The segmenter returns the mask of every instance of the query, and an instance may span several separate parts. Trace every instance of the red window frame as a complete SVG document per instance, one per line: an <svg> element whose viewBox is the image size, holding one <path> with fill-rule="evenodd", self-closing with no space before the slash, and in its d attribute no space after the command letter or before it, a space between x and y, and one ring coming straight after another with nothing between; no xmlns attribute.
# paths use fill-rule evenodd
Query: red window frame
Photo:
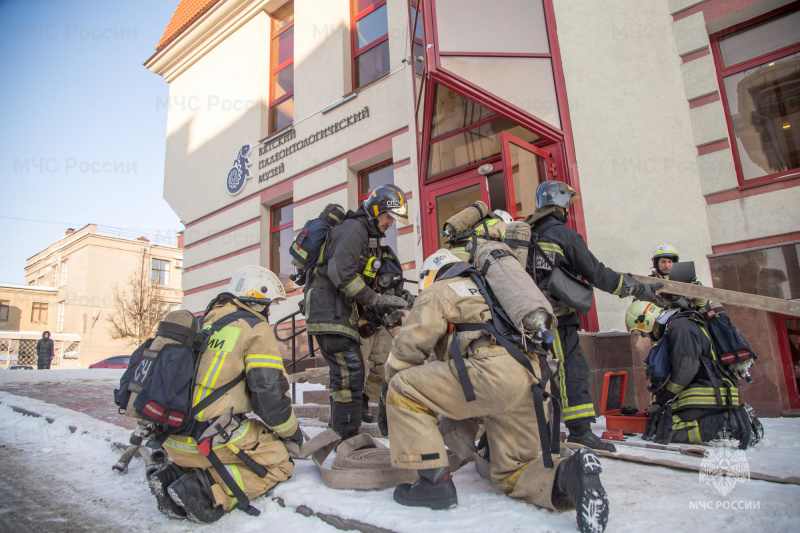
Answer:
<svg viewBox="0 0 800 533"><path fill-rule="evenodd" d="M721 31L710 36L711 50L713 55L716 71L720 97L723 107L729 135L729 144L734 161L739 188L743 189L761 185L767 183L793 178L800 176L800 167L777 173L757 178L745 179L742 171L738 148L730 111L723 81L725 77L791 54L800 52L800 43L788 46L767 54L724 68L719 43L719 39L739 30L743 29L796 8L796 4L791 4Z"/></svg>
<svg viewBox="0 0 800 533"><path fill-rule="evenodd" d="M269 268L276 276L280 276L280 258L278 258L277 271L276 270L275 259L272 254L272 243L273 235L289 227L293 227L294 222L293 211L292 212L292 220L283 223L273 227L274 214L275 210L279 209L288 205L293 204L293 198L288 199L270 206L270 215L269 223L270 241L269 256L270 264ZM294 285L290 282L285 288L288 290ZM288 242L285 248L285 252L288 253ZM281 250L277 251L280 255ZM290 274L289 272L284 274Z"/></svg>
<svg viewBox="0 0 800 533"><path fill-rule="evenodd" d="M275 100L274 96L274 89L276 76L283 70L294 63L294 52L291 58L278 65L272 64L272 51L280 36L287 32L289 29L293 29L294 23L294 18L292 18L292 22L277 32L274 31L274 26L272 16L270 25L271 31L270 50L269 103L268 117L269 129L268 134L271 135L277 132L290 127L290 124L281 128L272 129L271 118L273 109L288 99L293 98L294 92L294 85L291 91L288 91ZM277 10L282 10L290 4L294 4L292 0Z"/></svg>
<svg viewBox="0 0 800 533"><path fill-rule="evenodd" d="M394 164L393 159L388 159L376 164L361 170L358 173L358 184L357 182L358 190L358 199L359 205L368 198L371 191L368 190L366 193L361 193L362 187L362 177L366 174Z"/></svg>
<svg viewBox="0 0 800 533"><path fill-rule="evenodd" d="M385 77L389 72L389 70L383 74L368 82L358 86L356 85L355 78L356 58L381 44L389 40L388 23L388 12L387 15L387 32L359 49L356 31L357 22L387 4L387 0L381 0L359 12L356 12L358 8L358 0L350 0L351 4L351 19L350 23L351 33L351 48L352 52L351 67L351 82L352 90L355 91L365 87Z"/></svg>
<svg viewBox="0 0 800 533"><path fill-rule="evenodd" d="M424 37L424 19L421 1L413 0L409 0L409 19L410 51L411 64L412 64L416 74L422 76L424 73L425 49L424 44L424 38L420 39L416 37L416 31L417 27L421 27ZM423 60L420 64L416 62L417 57L414 52L415 45L419 45L422 49L421 56Z"/></svg>
<svg viewBox="0 0 800 533"><path fill-rule="evenodd" d="M800 389L798 389L798 382L795 375L790 343L785 321L798 318L797 317L773 313L775 324L781 361L781 365L783 369L785 382L787 390L787 398L791 409L800 409Z"/></svg>

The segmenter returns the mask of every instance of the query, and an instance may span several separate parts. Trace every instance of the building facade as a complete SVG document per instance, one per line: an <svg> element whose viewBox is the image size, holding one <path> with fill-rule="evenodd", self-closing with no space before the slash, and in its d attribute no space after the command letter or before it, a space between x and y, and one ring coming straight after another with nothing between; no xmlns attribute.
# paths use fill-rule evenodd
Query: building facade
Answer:
<svg viewBox="0 0 800 533"><path fill-rule="evenodd" d="M49 330L54 334L75 334L81 340L78 368L86 368L91 364L115 355L130 354L135 347L130 341L112 338L110 321L118 309L114 296L115 286L120 293L130 293L129 280L142 271L146 280L157 287L159 306L169 310L180 308L182 294L181 287L183 252L180 248L152 244L147 239L133 240L98 234L96 225L90 224L76 231L69 229L64 237L27 260L25 270L26 290L48 295L45 302L30 300L31 311L22 306L21 315L27 317L27 311L34 315L29 328L35 331ZM18 330L27 324L21 322Z"/></svg>
<svg viewBox="0 0 800 533"><path fill-rule="evenodd" d="M601 3L560 0L181 0L147 67L170 83L164 196L186 225L184 306L198 313L227 283L235 269L250 263L266 265L282 277L291 297L271 312L278 318L295 311L301 293L289 280L288 248L294 233L332 201L354 210L367 191L389 181L401 187L410 197L410 220L388 236L411 280L424 256L440 246L438 233L448 216L478 198L519 218L533 211L535 186L544 179L559 179L579 190L584 199L570 210L570 225L583 234L595 256L619 272L649 273L653 248L665 241L677 247L683 260L693 260L703 284L786 298L800 297L797 242L800 238L800 140L797 101L800 42L797 3L786 0L613 0ZM745 309L730 310L760 356L754 384L744 392L771 416L800 406L793 366L800 355L790 340L799 328L796 319ZM624 329L623 312L629 302L597 291L595 310L583 321L586 331Z"/></svg>

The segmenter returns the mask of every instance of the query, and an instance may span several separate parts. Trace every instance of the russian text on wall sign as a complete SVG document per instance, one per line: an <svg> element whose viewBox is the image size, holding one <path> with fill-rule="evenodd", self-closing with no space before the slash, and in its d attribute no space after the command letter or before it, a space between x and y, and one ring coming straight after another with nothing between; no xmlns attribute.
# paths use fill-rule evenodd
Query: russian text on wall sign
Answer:
<svg viewBox="0 0 800 533"><path fill-rule="evenodd" d="M259 156L267 156L260 160L258 165L259 171L293 153L313 144L318 141L336 133L370 116L369 109L365 106L362 110L342 119L335 123L291 144L287 143L296 139L296 130L292 129L264 144L259 147ZM259 174L259 184L283 172L285 166L281 165L268 169L264 172ZM288 145L283 148L277 149L284 145Z"/></svg>

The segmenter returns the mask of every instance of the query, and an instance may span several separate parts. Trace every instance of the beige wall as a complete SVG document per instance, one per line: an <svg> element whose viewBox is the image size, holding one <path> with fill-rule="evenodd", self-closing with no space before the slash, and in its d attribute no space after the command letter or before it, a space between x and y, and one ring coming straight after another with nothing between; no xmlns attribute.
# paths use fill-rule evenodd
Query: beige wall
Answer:
<svg viewBox="0 0 800 533"><path fill-rule="evenodd" d="M712 250L686 98L681 73L681 63L672 37L671 18L664 3L650 0L622 0L606 2L600 10L595 3L553 0L568 97L589 247L600 260L615 270L645 274L649 272L653 248L665 241L677 247L683 259L694 260L702 283L710 284L710 270L705 256ZM623 312L630 302L595 290L600 330L624 329Z"/></svg>
<svg viewBox="0 0 800 533"><path fill-rule="evenodd" d="M90 225L62 239L28 260L26 267L26 282L37 279L39 275L54 263L59 265L58 286L51 296L53 303L50 307L48 322L52 332L59 332L57 326L59 303L64 302L64 318L61 332L81 334L80 362L82 367L114 355L130 354L135 346L126 341L112 339L110 333L110 320L117 308L113 296L113 285L124 288L129 278L144 264L145 275L149 277L153 258L169 260L169 278L163 296L167 303L180 304L182 295L181 287L182 269L177 267L184 257L181 249L155 245L147 242L110 237L96 234L96 226ZM63 259L68 263L66 283L62 285L60 266Z"/></svg>
<svg viewBox="0 0 800 533"><path fill-rule="evenodd" d="M270 20L264 9L270 13L283 2L224 2L147 64L170 83L164 197L185 223L186 267L184 307L196 312L203 310L210 299L226 288L218 283L229 278L241 266L254 263L269 266L269 207L291 197L297 203L333 187L347 184L347 189L295 206L294 227L298 231L308 219L317 216L326 203L337 202L351 209L357 208L357 171L384 160L403 161L413 156L413 163L397 169L396 180L405 190L412 192L412 214L416 215L417 189L416 162L408 134L395 134L408 126L413 107L411 70L403 61L407 54L407 3L395 0L389 2L390 71L400 70L360 90L355 98L324 114L320 111L351 92L349 0L295 3L295 46L294 66L295 88L295 143L368 107L369 116L282 159L283 173L258 184L259 163L258 145L250 154L252 177L239 195L231 196L225 190L225 178L240 146L267 138ZM396 135L387 148L355 156L354 151L388 135ZM404 262L414 261L419 251L404 238L400 259ZM296 310L296 297L272 309L275 318ZM250 102L237 110L208 106L208 102ZM304 172L289 188L285 182Z"/></svg>
<svg viewBox="0 0 800 533"><path fill-rule="evenodd" d="M46 287L28 287L9 285L0 285L0 301L8 302L9 310L8 320L0 322L0 331L55 331L56 305L57 289ZM32 322L33 303L39 303L47 305L47 320L42 322ZM37 317L41 315L37 312Z"/></svg>

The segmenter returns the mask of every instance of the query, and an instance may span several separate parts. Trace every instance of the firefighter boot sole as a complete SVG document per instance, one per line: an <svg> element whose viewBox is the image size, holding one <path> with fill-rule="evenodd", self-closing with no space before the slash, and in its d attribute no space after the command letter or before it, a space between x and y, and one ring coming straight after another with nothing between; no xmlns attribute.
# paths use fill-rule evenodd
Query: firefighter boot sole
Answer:
<svg viewBox="0 0 800 533"><path fill-rule="evenodd" d="M404 506L421 507L427 507L433 510L444 510L457 506L458 500L455 486L451 478L437 485L433 485L431 482L424 478L420 477L415 483L411 484L406 483L398 485L393 493L393 497L396 502Z"/></svg>
<svg viewBox="0 0 800 533"><path fill-rule="evenodd" d="M168 495L167 490L168 486L179 479L185 473L173 463L147 476L147 479L151 492L156 498L159 511L170 518L186 519L186 512Z"/></svg>
<svg viewBox="0 0 800 533"><path fill-rule="evenodd" d="M221 506L216 506L209 489L196 477L205 474L192 471L170 485L167 490L172 499L185 509L188 519L200 523L211 523L220 519L225 513Z"/></svg>
<svg viewBox="0 0 800 533"><path fill-rule="evenodd" d="M583 447L570 457L566 466L566 489L575 506L576 510L578 528L581 533L602 533L605 529L609 516L609 503L607 495L600 481L601 465L597 455L591 450Z"/></svg>
<svg viewBox="0 0 800 533"><path fill-rule="evenodd" d="M756 437L756 443L763 439L764 435L764 430L763 426L757 417L753 407L746 403L740 407L745 411L746 411L749 417L751 425Z"/></svg>

